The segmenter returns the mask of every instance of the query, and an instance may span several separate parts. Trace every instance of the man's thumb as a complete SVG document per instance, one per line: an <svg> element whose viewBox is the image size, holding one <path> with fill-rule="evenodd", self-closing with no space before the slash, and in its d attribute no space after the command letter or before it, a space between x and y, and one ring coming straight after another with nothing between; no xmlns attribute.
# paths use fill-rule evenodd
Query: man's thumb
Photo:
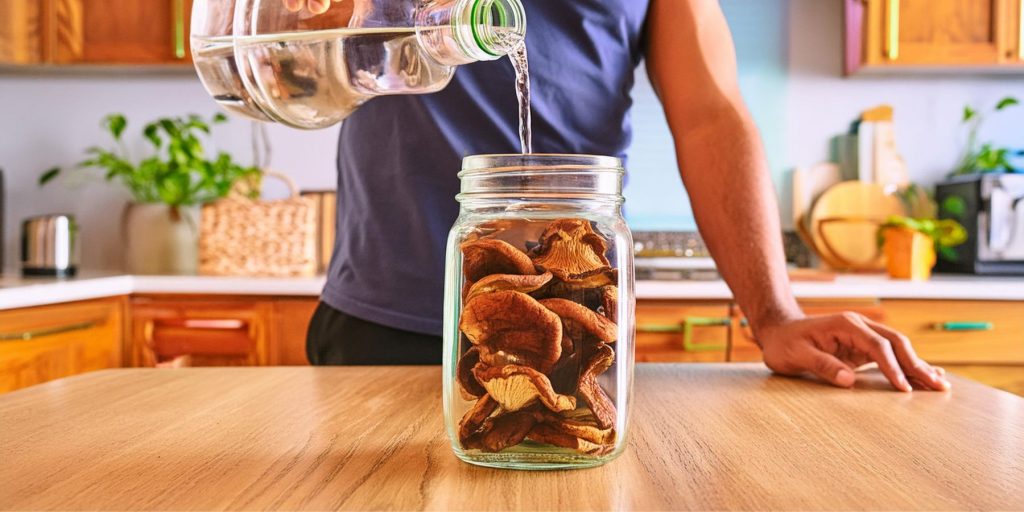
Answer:
<svg viewBox="0 0 1024 512"><path fill-rule="evenodd" d="M854 385L856 378L853 370L848 366L830 354L823 352L813 352L807 369L818 377L838 387L849 388Z"/></svg>

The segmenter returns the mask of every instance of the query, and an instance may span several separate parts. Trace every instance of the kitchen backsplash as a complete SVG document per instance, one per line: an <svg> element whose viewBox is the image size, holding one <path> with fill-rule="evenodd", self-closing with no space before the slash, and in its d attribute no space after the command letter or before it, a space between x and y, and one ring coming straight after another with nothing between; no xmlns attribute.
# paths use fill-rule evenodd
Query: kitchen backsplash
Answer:
<svg viewBox="0 0 1024 512"><path fill-rule="evenodd" d="M774 179L780 193L784 226L789 226L789 175L791 167L809 165L829 158L830 138L843 131L862 109L886 102L895 106L898 143L914 180L926 183L937 181L958 158L961 134L957 123L964 103L989 104L1006 94L1021 93L1020 77L913 76L841 78L841 0L721 0L737 38L742 84L765 138ZM6 169L7 187L4 246L8 268L15 264L20 219L33 214L59 212L74 213L83 224L83 265L91 269L116 269L121 259L120 214L127 195L101 183L65 183L40 189L35 185L39 172L54 165L70 165L81 159L83 149L94 144L107 144L97 124L106 113L123 111L137 128L144 122L160 116L192 112L210 114L217 109L193 76L183 73L159 76L105 71L85 75L47 72L22 75L0 70L0 148L0 168ZM627 214L638 229L676 231L695 229L677 172L672 144L651 88L642 82L636 89L637 133L627 189ZM271 126L274 149L273 168L290 173L303 188L325 189L334 186L335 129L308 133ZM216 139L218 147L235 153L247 162L250 151L249 126L235 119ZM1020 138L1020 118L993 119L983 135L1004 143ZM663 209L643 210L645 205L670 205Z"/></svg>

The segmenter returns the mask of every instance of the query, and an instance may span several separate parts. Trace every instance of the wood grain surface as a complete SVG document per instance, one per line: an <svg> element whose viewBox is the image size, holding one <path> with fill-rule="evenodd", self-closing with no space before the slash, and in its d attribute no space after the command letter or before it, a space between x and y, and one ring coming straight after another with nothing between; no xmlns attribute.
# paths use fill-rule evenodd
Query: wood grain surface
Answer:
<svg viewBox="0 0 1024 512"><path fill-rule="evenodd" d="M639 365L629 448L621 458L598 469L555 472L524 472L480 468L458 461L452 454L442 425L440 369L423 367L182 369L178 370L110 370L69 378L0 396L0 509L212 510L217 509L706 509L1024 509L1024 399L956 377L952 393L890 391L879 375L867 375L856 390L833 389L814 382L776 377L759 365Z"/></svg>

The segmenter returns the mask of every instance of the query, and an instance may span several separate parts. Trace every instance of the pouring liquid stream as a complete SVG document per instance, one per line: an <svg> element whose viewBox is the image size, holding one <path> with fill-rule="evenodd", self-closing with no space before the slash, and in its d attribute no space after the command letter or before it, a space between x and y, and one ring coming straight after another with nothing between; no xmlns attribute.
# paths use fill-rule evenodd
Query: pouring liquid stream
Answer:
<svg viewBox="0 0 1024 512"><path fill-rule="evenodd" d="M522 155L533 153L532 140L532 126L531 97L527 48L525 42L521 42L513 51L508 54L516 75L516 93L518 101L519 129L519 135Z"/></svg>

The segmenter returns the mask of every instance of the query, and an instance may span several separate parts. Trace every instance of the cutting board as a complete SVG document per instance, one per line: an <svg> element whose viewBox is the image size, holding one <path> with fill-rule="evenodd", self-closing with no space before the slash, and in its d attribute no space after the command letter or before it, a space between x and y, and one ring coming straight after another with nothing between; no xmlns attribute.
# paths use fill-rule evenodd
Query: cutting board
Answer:
<svg viewBox="0 0 1024 512"><path fill-rule="evenodd" d="M857 181L846 181L833 186L824 192L812 208L809 220L810 234L815 245L825 256L826 261L842 270L880 270L884 268L884 261L877 243L877 230L891 215L905 215L903 204L895 195L887 194L882 185Z"/></svg>

